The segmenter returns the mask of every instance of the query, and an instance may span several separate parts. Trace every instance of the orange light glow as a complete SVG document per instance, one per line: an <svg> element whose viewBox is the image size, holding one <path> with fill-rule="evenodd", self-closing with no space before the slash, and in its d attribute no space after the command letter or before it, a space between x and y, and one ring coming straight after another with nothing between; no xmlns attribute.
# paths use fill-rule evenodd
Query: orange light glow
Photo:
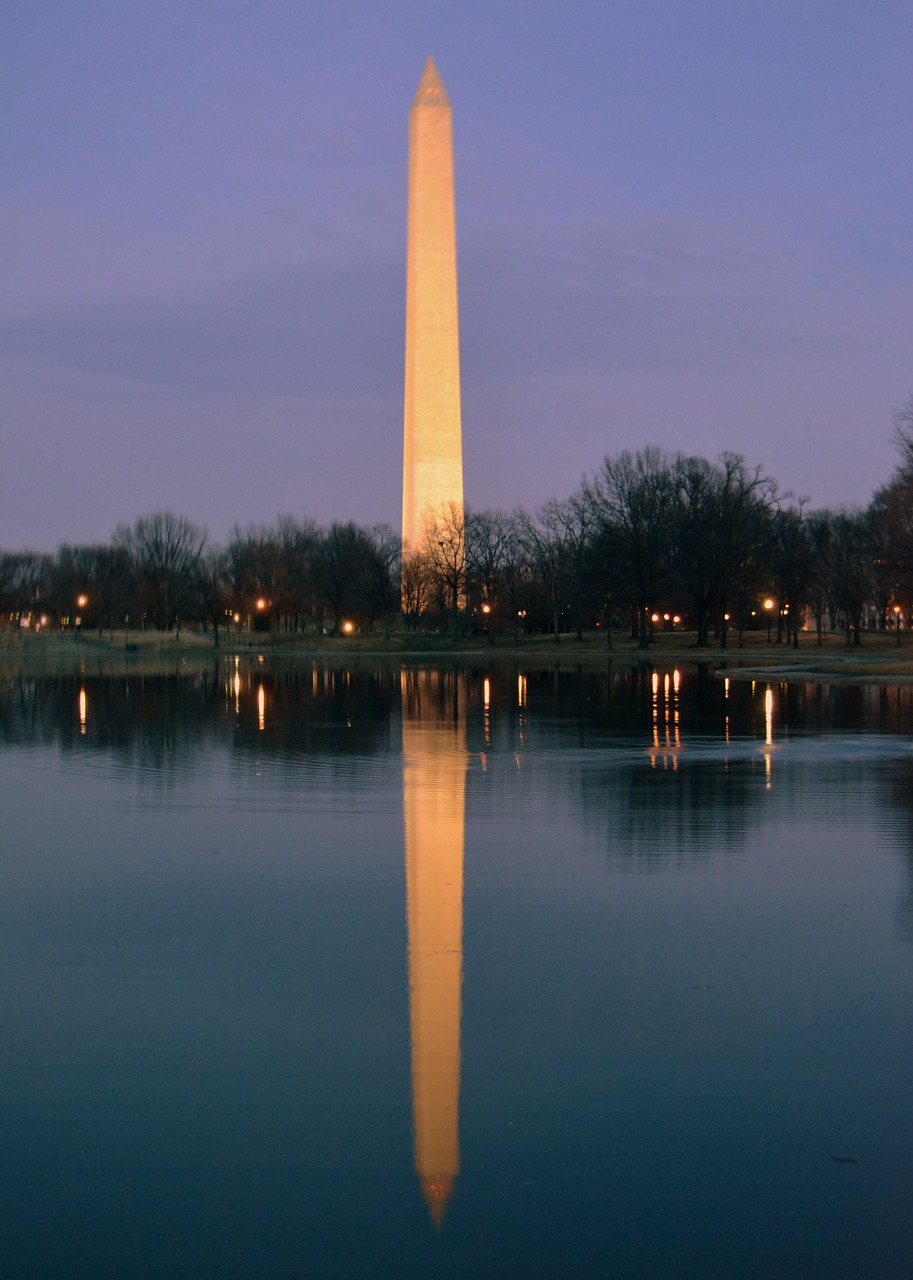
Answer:
<svg viewBox="0 0 913 1280"><path fill-rule="evenodd" d="M764 706L765 704L765 745L773 745L773 721L774 701L772 689L768 687L765 693Z"/></svg>

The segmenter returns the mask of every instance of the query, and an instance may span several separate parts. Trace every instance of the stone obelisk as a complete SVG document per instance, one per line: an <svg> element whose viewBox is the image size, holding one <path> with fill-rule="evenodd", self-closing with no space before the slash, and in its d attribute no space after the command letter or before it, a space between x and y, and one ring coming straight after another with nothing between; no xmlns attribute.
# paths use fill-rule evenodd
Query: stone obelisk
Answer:
<svg viewBox="0 0 913 1280"><path fill-rule="evenodd" d="M421 551L439 518L463 517L461 419L451 105L433 59L428 58L410 113L405 368L402 546L407 553Z"/></svg>

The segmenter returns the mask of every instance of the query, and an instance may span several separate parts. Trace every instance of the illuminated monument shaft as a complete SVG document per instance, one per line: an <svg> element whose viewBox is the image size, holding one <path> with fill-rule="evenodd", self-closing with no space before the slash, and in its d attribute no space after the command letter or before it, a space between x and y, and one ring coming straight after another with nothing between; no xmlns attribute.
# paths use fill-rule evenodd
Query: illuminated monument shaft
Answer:
<svg viewBox="0 0 913 1280"><path fill-rule="evenodd" d="M404 809L415 1169L432 1219L440 1227L459 1172L460 1033L462 966L462 914L465 781L468 761L464 711L458 677L427 671L402 672L403 719Z"/></svg>
<svg viewBox="0 0 913 1280"><path fill-rule="evenodd" d="M406 550L421 551L436 516L453 511L461 518L463 501L460 385L451 106L433 59L428 58L410 114L405 370L403 497L402 541Z"/></svg>

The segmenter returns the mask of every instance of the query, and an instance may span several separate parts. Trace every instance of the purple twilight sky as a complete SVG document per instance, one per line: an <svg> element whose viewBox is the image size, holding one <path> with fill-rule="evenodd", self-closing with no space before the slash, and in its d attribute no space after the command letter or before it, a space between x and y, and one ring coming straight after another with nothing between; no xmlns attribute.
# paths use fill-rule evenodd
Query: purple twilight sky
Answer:
<svg viewBox="0 0 913 1280"><path fill-rule="evenodd" d="M59 542L106 540L117 524L166 507L190 517L223 541L231 526L292 515L400 524L407 113L427 55L433 52L454 106L465 480L470 505L510 507L567 495L607 452L653 444L712 457L734 449L816 505L866 502L894 465L891 412L913 392L913 7L908 0L458 0L341 0L331 3L223 0L36 0L8 7L3 24L0 376L3 438L0 548L53 550Z"/></svg>

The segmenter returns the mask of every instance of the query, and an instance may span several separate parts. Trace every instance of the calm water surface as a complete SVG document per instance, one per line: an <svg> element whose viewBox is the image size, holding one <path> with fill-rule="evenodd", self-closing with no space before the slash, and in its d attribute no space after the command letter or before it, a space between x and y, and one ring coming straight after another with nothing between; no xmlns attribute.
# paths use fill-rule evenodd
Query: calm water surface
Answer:
<svg viewBox="0 0 913 1280"><path fill-rule="evenodd" d="M699 668L558 674L502 665L449 671L271 665L230 658L164 675L0 678L0 966L0 1093L2 1104L1 1273L18 1279L375 1277L886 1278L913 1275L913 689L726 682Z"/></svg>

